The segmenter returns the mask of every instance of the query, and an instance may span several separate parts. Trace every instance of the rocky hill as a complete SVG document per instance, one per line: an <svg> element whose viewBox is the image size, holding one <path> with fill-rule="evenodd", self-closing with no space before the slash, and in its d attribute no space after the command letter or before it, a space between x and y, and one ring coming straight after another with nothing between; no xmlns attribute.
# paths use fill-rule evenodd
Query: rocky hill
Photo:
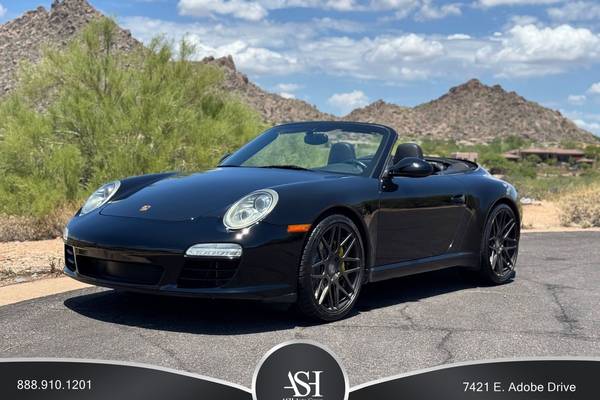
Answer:
<svg viewBox="0 0 600 400"><path fill-rule="evenodd" d="M82 30L91 20L103 16L85 0L54 0L49 10L40 7L0 26L0 97L10 91L16 85L16 73L22 61L35 61L39 59L45 45L64 46ZM223 68L225 74L224 89L239 94L244 101L254 108L270 123L279 123L289 121L333 119L331 115L321 112L311 105L301 100L284 98L278 95L263 90L248 80L246 76L238 71L231 57L224 57L219 59L207 58L203 62L216 64ZM118 47L127 50L142 45L126 30L119 31Z"/></svg>
<svg viewBox="0 0 600 400"><path fill-rule="evenodd" d="M363 108L356 109L341 119L383 123L392 126L403 136L416 138L423 137L479 142L487 142L497 137L519 135L540 142L557 142L564 140L596 142L597 138L590 133L578 127L559 113L526 100L513 92L507 92L497 85L489 87L476 80L472 80L464 84L453 88L448 93L436 100L411 108L390 104L380 100ZM23 60L34 61L38 60L45 45L65 46L89 21L102 15L85 0L54 0L49 10L40 7L0 26L0 97L16 86L16 71ZM207 58L201 62L219 65L225 73L224 89L228 92L238 93L241 99L259 112L267 123L308 120L331 120L337 118L321 111L303 100L285 98L261 89L235 68L234 60L230 56L217 59ZM120 30L118 46L126 51L141 45L127 30Z"/></svg>
<svg viewBox="0 0 600 400"><path fill-rule="evenodd" d="M451 88L448 93L437 99L413 108L407 108L379 101L351 112L343 119L377 122L394 127L400 135L475 142L489 142L495 138L516 135L541 143L558 142L566 139L585 142L597 142L597 137L578 127L558 111L545 108L534 102L528 101L514 92L507 92L500 85L488 86L473 78L464 84Z"/></svg>
<svg viewBox="0 0 600 400"><path fill-rule="evenodd" d="M64 46L74 37L93 19L103 15L96 10L85 0L54 0L49 11L40 6L36 10L30 11L15 19L0 25L0 97L10 91L16 85L16 73L22 61L36 61L40 58L43 48L48 45L55 46ZM118 47L124 50L128 50L141 45L127 30L121 30L117 41Z"/></svg>
<svg viewBox="0 0 600 400"><path fill-rule="evenodd" d="M201 62L215 64L221 67L226 75L222 86L229 92L235 92L248 104L259 112L265 120L271 123L278 123L294 121L321 120L331 120L335 118L333 115L321 112L313 105L298 99L290 99L265 91L249 80L247 76L238 71L231 56L216 59L211 57L206 58Z"/></svg>

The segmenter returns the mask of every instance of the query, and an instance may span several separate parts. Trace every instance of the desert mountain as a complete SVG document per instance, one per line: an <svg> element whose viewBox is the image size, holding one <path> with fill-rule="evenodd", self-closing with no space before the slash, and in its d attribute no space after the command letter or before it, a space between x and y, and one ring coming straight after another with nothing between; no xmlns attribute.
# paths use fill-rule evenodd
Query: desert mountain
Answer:
<svg viewBox="0 0 600 400"><path fill-rule="evenodd" d="M513 92L507 92L498 85L489 87L476 80L471 81L453 88L439 99L411 108L390 104L380 100L363 108L356 109L341 119L383 123L392 126L403 136L415 138L424 137L481 142L487 142L497 137L519 135L537 142L558 142L565 140L597 142L597 138L590 133L580 128L559 113L526 100ZM89 21L102 15L85 0L54 0L49 10L40 7L0 26L0 97L16 86L16 70L22 60L37 61L44 45L65 46ZM289 121L335 119L332 115L320 111L312 105L302 100L285 98L261 89L235 68L234 60L230 56L217 59L207 58L203 62L217 64L225 73L224 90L237 93L243 101L258 111L267 122L274 123ZM121 49L128 50L141 45L127 30L120 30L118 44Z"/></svg>
<svg viewBox="0 0 600 400"><path fill-rule="evenodd" d="M228 92L232 91L238 94L242 100L260 113L266 121L275 124L284 122L295 121L320 120L330 120L335 118L333 115L321 112L314 106L302 100L285 98L279 95L265 91L249 80L247 76L238 71L231 56L216 59L212 57L205 58L202 62L213 64L220 66L225 74L223 85Z"/></svg>
<svg viewBox="0 0 600 400"><path fill-rule="evenodd" d="M45 45L58 46L64 46L74 37L93 19L103 15L96 10L85 0L54 0L49 11L40 6L35 10L26 12L22 16L0 25L0 97L10 91L16 84L16 75L19 65L22 61L38 61ZM120 30L117 42L119 48L125 50L131 49L142 44L131 36L130 31Z"/></svg>
<svg viewBox="0 0 600 400"><path fill-rule="evenodd" d="M400 135L411 137L423 137L481 142L489 142L495 138L513 135L521 136L540 143L559 142L566 139L585 142L598 141L592 134L578 127L558 111L545 108L534 102L528 101L514 92L507 92L500 85L488 86L475 79L463 84L452 88L440 98L412 108L406 108L384 102L380 100L365 107L353 111L343 119L377 122L394 127Z"/></svg>
<svg viewBox="0 0 600 400"><path fill-rule="evenodd" d="M44 45L64 46L74 37L93 19L103 16L85 0L54 0L49 10L40 7L0 26L0 97L10 91L16 85L16 73L21 62L25 60L34 62L39 59ZM242 100L254 108L270 123L278 123L287 121L333 119L331 115L321 112L311 105L301 100L284 98L278 95L263 90L238 71L231 57L224 57L219 59L207 58L203 62L216 64L222 68L225 74L224 89L229 92L233 91L239 94ZM127 50L142 45L127 30L121 29L117 42L120 49Z"/></svg>

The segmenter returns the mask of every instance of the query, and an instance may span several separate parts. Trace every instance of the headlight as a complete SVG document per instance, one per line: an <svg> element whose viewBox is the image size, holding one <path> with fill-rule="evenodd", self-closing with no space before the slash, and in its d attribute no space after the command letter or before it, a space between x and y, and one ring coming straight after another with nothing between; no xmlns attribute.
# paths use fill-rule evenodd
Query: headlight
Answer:
<svg viewBox="0 0 600 400"><path fill-rule="evenodd" d="M113 181L102 186L93 193L87 200L84 204L80 211L80 215L86 214L100 207L108 202L114 195L118 190L120 186L120 181Z"/></svg>
<svg viewBox="0 0 600 400"><path fill-rule="evenodd" d="M231 206L225 215L223 221L224 225L228 228L234 230L245 228L250 226L266 217L274 208L278 201L278 194L274 190L268 189L262 189L249 194L241 199Z"/></svg>

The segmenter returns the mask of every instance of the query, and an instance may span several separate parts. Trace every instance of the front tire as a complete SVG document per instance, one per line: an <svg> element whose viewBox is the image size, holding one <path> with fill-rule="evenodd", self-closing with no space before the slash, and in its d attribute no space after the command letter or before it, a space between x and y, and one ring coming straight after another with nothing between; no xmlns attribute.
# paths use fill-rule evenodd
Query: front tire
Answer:
<svg viewBox="0 0 600 400"><path fill-rule="evenodd" d="M492 210L487 220L481 245L481 275L486 282L492 284L502 284L507 282L514 277L518 253L518 248L520 233L520 226L513 210L507 204L500 204Z"/></svg>
<svg viewBox="0 0 600 400"><path fill-rule="evenodd" d="M342 215L332 215L319 222L311 233L303 251L299 270L298 293L298 308L302 313L311 318L326 321L332 321L341 319L348 315L356 302L364 280L365 266L365 253L362 238L355 224L348 218Z"/></svg>

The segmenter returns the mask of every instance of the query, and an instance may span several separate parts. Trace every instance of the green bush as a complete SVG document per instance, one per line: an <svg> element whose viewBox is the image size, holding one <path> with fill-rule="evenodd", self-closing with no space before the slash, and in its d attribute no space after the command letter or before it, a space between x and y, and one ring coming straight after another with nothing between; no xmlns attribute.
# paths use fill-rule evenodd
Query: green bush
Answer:
<svg viewBox="0 0 600 400"><path fill-rule="evenodd" d="M180 43L176 52L173 44L160 38L154 40L148 47L125 53L115 46L116 26L112 20L102 19L91 23L80 37L63 50L47 49L41 63L25 66L21 74L21 86L0 104L0 214L43 216L66 204L79 202L103 182L132 175L169 170L201 170L214 166L222 155L240 146L264 128L257 114L219 88L223 73L216 67L189 61L194 50L185 42Z"/></svg>

